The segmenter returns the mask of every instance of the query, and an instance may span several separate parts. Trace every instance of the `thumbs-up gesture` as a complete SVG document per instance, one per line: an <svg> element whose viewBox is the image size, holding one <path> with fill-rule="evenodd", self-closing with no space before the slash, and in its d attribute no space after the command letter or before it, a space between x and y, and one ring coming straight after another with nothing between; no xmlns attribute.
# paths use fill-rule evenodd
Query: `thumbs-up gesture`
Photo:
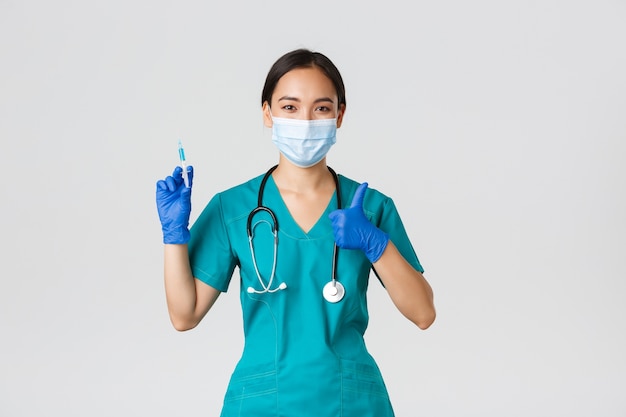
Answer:
<svg viewBox="0 0 626 417"><path fill-rule="evenodd" d="M338 247L346 249L358 249L362 250L370 261L370 262L375 263L383 253L389 241L389 236L370 222L364 214L363 205L363 200L369 183L363 183L357 188L350 207L346 209L335 210L329 214L332 224L335 241Z"/></svg>

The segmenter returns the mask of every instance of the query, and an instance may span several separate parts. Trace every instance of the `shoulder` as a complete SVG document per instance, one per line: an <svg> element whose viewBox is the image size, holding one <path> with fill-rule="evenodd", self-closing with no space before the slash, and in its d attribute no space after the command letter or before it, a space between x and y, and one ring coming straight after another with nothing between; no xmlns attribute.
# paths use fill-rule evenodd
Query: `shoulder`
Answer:
<svg viewBox="0 0 626 417"><path fill-rule="evenodd" d="M246 217L251 208L256 207L259 188L263 175L260 175L249 180L219 192L215 194L209 203L209 206L219 206L219 210L227 223L230 221L245 215Z"/></svg>
<svg viewBox="0 0 626 417"><path fill-rule="evenodd" d="M360 184L368 181L358 181L338 174L340 184L342 197L345 195L351 198L343 204L345 207L349 206L351 200ZM391 198L376 188L372 188L368 183L368 188L365 195L364 202L365 205L371 204L376 205L384 204L391 201Z"/></svg>
<svg viewBox="0 0 626 417"><path fill-rule="evenodd" d="M401 218L397 208L392 198L380 191L374 188L370 188L368 182L368 188L366 191L363 202L363 210L368 220L378 227L394 236L394 241L400 243L404 237L405 233ZM344 177L343 183L346 189L341 191L344 196L343 208L349 208L356 190L361 183Z"/></svg>
<svg viewBox="0 0 626 417"><path fill-rule="evenodd" d="M264 175L262 174L242 183L229 188L216 194L221 197L220 198L225 200L232 199L238 199L246 195L251 194L258 195L258 190L261 182Z"/></svg>
<svg viewBox="0 0 626 417"><path fill-rule="evenodd" d="M397 211L392 198L375 188L371 188L368 182L368 188L366 191L363 202L363 209L368 219L375 224L379 224L382 219L390 215L395 216ZM340 175L339 177L341 190L342 206L344 208L350 207L353 198L357 189L363 181L357 181Z"/></svg>

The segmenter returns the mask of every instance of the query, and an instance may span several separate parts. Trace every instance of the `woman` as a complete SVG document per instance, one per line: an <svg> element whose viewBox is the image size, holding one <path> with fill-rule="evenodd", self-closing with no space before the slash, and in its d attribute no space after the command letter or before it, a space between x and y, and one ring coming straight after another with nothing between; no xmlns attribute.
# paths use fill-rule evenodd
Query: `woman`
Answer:
<svg viewBox="0 0 626 417"><path fill-rule="evenodd" d="M179 166L171 176L157 183L157 205L164 235L166 296L171 320L177 330L189 330L199 323L222 292L226 291L235 268L239 268L241 302L244 322L245 344L242 356L233 373L225 396L222 416L394 416L380 371L366 348L363 337L368 321L366 294L371 267L402 314L422 329L429 328L435 317L432 292L391 199L381 193L340 175L326 165L326 154L335 141L336 129L341 126L346 108L344 84L336 66L322 54L299 48L280 57L269 71L262 94L263 123L273 131L273 140L280 152L278 164L265 174L214 196L189 231L190 188L185 187ZM188 168L190 178L194 169Z"/></svg>

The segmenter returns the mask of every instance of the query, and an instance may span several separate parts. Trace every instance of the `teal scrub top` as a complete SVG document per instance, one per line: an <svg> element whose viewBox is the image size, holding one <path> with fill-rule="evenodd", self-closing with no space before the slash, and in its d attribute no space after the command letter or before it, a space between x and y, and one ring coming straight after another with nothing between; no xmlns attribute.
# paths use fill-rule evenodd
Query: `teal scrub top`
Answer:
<svg viewBox="0 0 626 417"><path fill-rule="evenodd" d="M368 314L366 294L372 265L360 250L339 249L336 278L345 286L345 296L339 303L329 303L323 298L322 288L331 280L334 240L329 213L337 208L336 192L318 222L306 234L293 220L272 177L267 180L262 203L274 212L278 222L278 238L276 272L271 290L284 282L287 286L285 290L262 294L248 293L248 287L263 290L254 268L246 230L248 215L257 205L261 175L245 183L215 195L192 226L189 247L190 260L194 277L222 292L227 292L235 267L239 268L241 301L245 342L242 355L231 377L224 400L221 417L313 416L320 417L385 417L394 415L387 391L377 364L368 352L363 337L368 324ZM387 233L404 258L417 270L423 271L392 200L374 189L368 189L364 199L364 212L372 223ZM271 274L274 254L274 244L269 215L260 211L253 218L255 256L259 271L266 286ZM348 207L359 183L339 175L342 206Z"/></svg>

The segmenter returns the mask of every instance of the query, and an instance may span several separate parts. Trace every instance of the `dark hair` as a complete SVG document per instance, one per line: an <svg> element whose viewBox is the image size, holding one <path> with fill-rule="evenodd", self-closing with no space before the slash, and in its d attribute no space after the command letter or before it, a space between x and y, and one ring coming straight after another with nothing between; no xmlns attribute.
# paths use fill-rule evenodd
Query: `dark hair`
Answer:
<svg viewBox="0 0 626 417"><path fill-rule="evenodd" d="M274 90L280 78L288 72L297 68L319 68L333 83L337 93L339 105L346 104L344 83L340 73L331 60L321 53L312 51L307 49L297 49L287 53L278 59L273 65L268 73L262 93L261 100L262 105L266 100L270 105Z"/></svg>

